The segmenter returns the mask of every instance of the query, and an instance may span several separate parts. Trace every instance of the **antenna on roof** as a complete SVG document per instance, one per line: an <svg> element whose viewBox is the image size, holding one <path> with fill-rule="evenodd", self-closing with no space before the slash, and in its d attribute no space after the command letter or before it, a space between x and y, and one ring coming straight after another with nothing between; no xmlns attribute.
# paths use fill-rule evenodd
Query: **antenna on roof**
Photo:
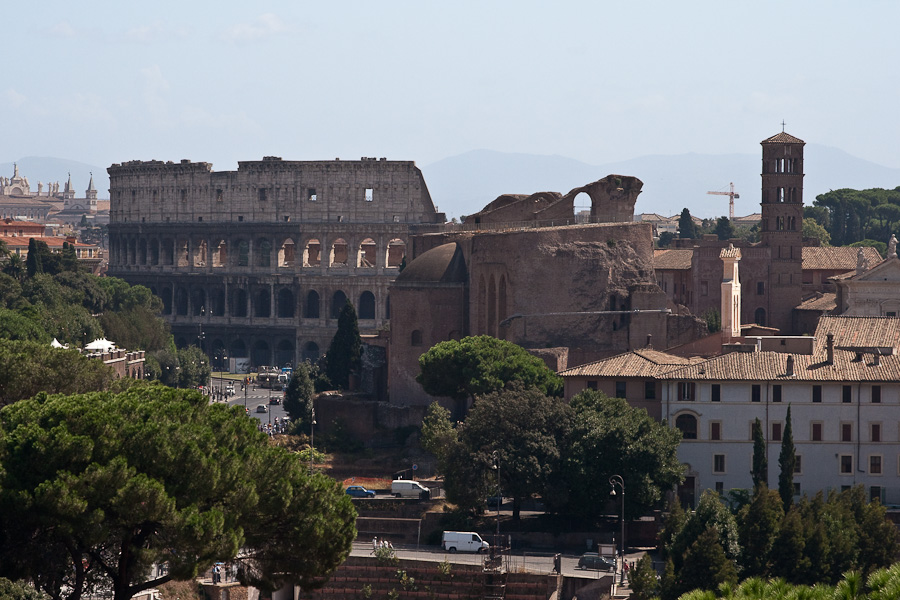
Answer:
<svg viewBox="0 0 900 600"><path fill-rule="evenodd" d="M782 124L782 132L786 131L785 130L785 124L784 119L781 124Z"/></svg>

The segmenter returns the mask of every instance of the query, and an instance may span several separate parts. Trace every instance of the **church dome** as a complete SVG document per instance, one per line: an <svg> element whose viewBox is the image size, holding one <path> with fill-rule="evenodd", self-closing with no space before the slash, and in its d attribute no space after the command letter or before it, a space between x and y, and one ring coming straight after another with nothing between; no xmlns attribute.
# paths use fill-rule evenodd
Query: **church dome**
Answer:
<svg viewBox="0 0 900 600"><path fill-rule="evenodd" d="M451 242L429 250L412 261L396 278L395 283L402 285L412 285L428 283L466 283L468 278L463 254L457 242Z"/></svg>

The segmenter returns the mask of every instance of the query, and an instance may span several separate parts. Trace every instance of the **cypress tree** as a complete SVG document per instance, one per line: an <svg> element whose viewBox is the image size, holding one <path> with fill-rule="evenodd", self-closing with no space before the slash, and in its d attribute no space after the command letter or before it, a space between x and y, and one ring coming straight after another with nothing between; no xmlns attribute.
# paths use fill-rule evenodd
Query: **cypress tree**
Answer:
<svg viewBox="0 0 900 600"><path fill-rule="evenodd" d="M780 474L779 475L779 491L784 507L785 513L789 510L792 503L794 491L793 480L793 476L796 464L796 458L795 447L792 438L791 409L789 404L787 412L786 421L783 433L781 451L779 457Z"/></svg>
<svg viewBox="0 0 900 600"><path fill-rule="evenodd" d="M762 484L768 484L766 444L760 420L758 418L753 422L752 435L754 444L751 475L754 487L755 488Z"/></svg>
<svg viewBox="0 0 900 600"><path fill-rule="evenodd" d="M40 250L35 238L30 238L29 242L28 251L26 262L26 272L28 277L32 277L36 274L43 273L43 269Z"/></svg>
<svg viewBox="0 0 900 600"><path fill-rule="evenodd" d="M326 373L332 384L346 390L349 386L349 375L359 366L362 347L356 311L348 299L345 305L340 311L338 319L338 329L331 342L326 358Z"/></svg>
<svg viewBox="0 0 900 600"><path fill-rule="evenodd" d="M697 228L692 218L688 208L684 208L679 218L678 225L678 237L684 239L690 239L697 238L698 236Z"/></svg>

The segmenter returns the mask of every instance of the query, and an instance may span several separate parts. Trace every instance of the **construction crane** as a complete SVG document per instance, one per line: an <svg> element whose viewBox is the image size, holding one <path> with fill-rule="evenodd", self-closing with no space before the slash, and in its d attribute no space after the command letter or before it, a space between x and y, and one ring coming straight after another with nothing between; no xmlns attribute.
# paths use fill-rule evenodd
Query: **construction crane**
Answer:
<svg viewBox="0 0 900 600"><path fill-rule="evenodd" d="M722 195L729 196L729 221L734 222L734 201L736 198L740 198L739 194L735 193L734 188L733 182L729 184L731 190L727 192L719 191L708 191L707 194L716 195Z"/></svg>

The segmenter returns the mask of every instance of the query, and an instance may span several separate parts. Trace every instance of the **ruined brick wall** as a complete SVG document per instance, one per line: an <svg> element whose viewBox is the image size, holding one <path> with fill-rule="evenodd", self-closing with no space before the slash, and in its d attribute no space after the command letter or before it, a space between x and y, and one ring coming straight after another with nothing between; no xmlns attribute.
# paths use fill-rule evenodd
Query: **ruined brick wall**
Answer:
<svg viewBox="0 0 900 600"><path fill-rule="evenodd" d="M375 333L389 321L388 285L398 273L412 226L438 227L445 217L436 212L421 173L413 162L366 159L358 161L286 161L270 156L261 161L241 162L237 171L214 172L210 163L135 161L110 166L110 274L148 287L163 300L164 312L179 346L200 342L211 357L248 358L252 366L316 360L327 348L336 328L336 314L347 298L356 306L362 333Z"/></svg>

